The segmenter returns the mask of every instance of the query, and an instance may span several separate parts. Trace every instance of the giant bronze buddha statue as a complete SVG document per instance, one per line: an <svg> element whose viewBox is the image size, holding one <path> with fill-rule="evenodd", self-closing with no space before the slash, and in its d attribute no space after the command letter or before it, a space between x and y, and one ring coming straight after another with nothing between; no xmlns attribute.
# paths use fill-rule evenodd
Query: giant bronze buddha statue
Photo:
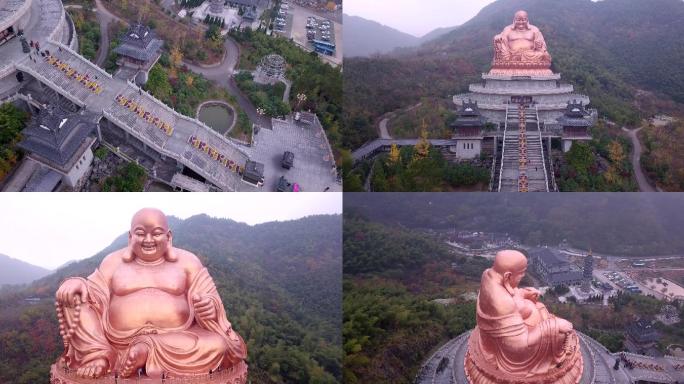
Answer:
<svg viewBox="0 0 684 384"><path fill-rule="evenodd" d="M168 383L192 376L196 380L199 375L207 375L207 382L218 382L208 378L231 377L221 382L246 383L247 367L244 362L247 352L245 342L232 328L214 283L207 270L193 253L172 247L172 236L165 215L157 209L142 209L133 216L129 234L129 245L106 256L97 269L87 278L70 278L63 282L56 293L57 314L65 347L64 353L51 372L53 383L78 383L82 379L89 379L124 378L136 376L136 380L164 380Z"/></svg>
<svg viewBox="0 0 684 384"><path fill-rule="evenodd" d="M552 384L578 384L582 375L583 365L578 338L571 323L550 313L543 304L538 301L539 293L535 288L519 288L518 286L525 273L527 266L527 258L519 251L500 251L495 257L493 267L483 271L477 302L476 315L477 325L469 337L468 348L464 362L466 374L471 384Z"/></svg>
<svg viewBox="0 0 684 384"><path fill-rule="evenodd" d="M494 37L494 59L490 74L497 75L511 75L515 76L536 75L550 75L551 57L547 51L546 43L541 32L536 26L529 24L528 16L525 11L519 11L515 14L513 24L506 26L502 32Z"/></svg>

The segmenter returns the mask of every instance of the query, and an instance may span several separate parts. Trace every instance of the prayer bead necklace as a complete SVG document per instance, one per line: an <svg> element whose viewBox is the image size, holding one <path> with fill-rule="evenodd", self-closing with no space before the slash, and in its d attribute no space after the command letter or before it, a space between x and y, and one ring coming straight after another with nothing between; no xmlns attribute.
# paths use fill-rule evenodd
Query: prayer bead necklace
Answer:
<svg viewBox="0 0 684 384"><path fill-rule="evenodd" d="M59 302L55 303L60 330L60 334L63 338L65 350L68 349L69 344L72 337L75 332L77 327L80 322L80 312L81 302L77 296L75 299L74 318L69 326L69 328L67 331L65 324L65 314L64 305Z"/></svg>

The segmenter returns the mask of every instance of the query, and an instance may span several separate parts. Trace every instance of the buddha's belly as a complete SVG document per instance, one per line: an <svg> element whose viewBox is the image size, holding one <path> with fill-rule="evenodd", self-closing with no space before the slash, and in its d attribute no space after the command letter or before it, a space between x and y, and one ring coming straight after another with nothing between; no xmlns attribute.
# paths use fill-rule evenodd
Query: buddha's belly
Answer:
<svg viewBox="0 0 684 384"><path fill-rule="evenodd" d="M533 50L534 49L534 45L533 41L525 39L517 39L509 41L509 43L511 50L518 52L523 51Z"/></svg>
<svg viewBox="0 0 684 384"><path fill-rule="evenodd" d="M187 321L190 311L185 295L177 296L155 288L147 288L122 296L112 295L109 310L109 317L111 325L118 330L132 330L151 325L160 328L173 328L181 326Z"/></svg>

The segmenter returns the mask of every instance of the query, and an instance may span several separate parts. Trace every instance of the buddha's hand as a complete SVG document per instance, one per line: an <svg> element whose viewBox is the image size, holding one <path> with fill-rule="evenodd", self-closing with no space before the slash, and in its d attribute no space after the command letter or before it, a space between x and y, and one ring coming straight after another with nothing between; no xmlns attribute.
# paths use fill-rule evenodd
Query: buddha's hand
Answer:
<svg viewBox="0 0 684 384"><path fill-rule="evenodd" d="M526 287L528 288L524 288L524 290L523 294L524 298L532 301L536 303L538 300L540 295L540 291L536 289L531 287Z"/></svg>
<svg viewBox="0 0 684 384"><path fill-rule="evenodd" d="M88 289L86 283L82 279L70 278L63 282L61 286L57 289L56 298L57 302L68 307L72 307L77 302L83 303L88 301Z"/></svg>
<svg viewBox="0 0 684 384"><path fill-rule="evenodd" d="M217 320L217 314L215 306L213 300L211 300L209 296L202 296L195 294L193 297L193 304L196 316L197 317L203 320Z"/></svg>
<svg viewBox="0 0 684 384"><path fill-rule="evenodd" d="M559 318L555 318L558 323L558 325L559 333L564 334L568 334L572 332L573 330L573 324L568 321L564 319Z"/></svg>

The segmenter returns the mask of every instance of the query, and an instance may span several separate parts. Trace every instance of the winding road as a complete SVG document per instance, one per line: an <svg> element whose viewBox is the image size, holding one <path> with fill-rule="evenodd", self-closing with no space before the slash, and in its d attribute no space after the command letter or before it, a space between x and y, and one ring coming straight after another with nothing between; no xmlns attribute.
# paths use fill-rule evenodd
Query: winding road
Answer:
<svg viewBox="0 0 684 384"><path fill-rule="evenodd" d="M226 52L221 63L213 66L201 66L185 62L184 63L188 68L194 72L202 74L206 78L213 81L228 90L229 93L235 97L240 107L248 116L251 121L262 127L272 129L271 119L269 117L257 114L255 107L238 87L233 77L235 73L235 69L239 61L240 49L239 45L231 38L227 36L224 45Z"/></svg>
<svg viewBox="0 0 684 384"><path fill-rule="evenodd" d="M632 159L631 159L639 189L642 192L657 192L657 190L651 186L642 169L640 162L640 158L642 150L641 144L638 138L637 134L642 128L632 130L622 127L622 130L626 132L629 136L633 145Z"/></svg>
<svg viewBox="0 0 684 384"><path fill-rule="evenodd" d="M379 139L393 139L389 132L387 125L390 118L394 118L399 113L408 112L421 106L422 102L417 103L417 104L391 112L387 113L384 118L381 119L378 126L379 130Z"/></svg>
<svg viewBox="0 0 684 384"><path fill-rule="evenodd" d="M103 65L108 55L110 39L109 36L109 25L112 21L117 20L127 25L129 23L110 12L102 4L101 0L95 0L96 8L96 14L100 27L101 34L99 47L95 63L98 66L104 69Z"/></svg>
<svg viewBox="0 0 684 384"><path fill-rule="evenodd" d="M225 54L222 60L219 64L210 66L200 66L185 61L183 62L188 68L194 72L202 74L205 78L216 82L236 98L239 106L247 115L252 122L262 127L272 129L271 119L269 117L257 114L255 106L249 100L239 88L233 78L240 54L240 46L231 38L227 36L224 44L225 50ZM106 60L109 49L108 25L113 21L118 20L128 25L129 23L108 11L103 5L101 0L95 0L97 12L97 18L100 24L101 33L100 46L96 59L95 64L102 67Z"/></svg>

